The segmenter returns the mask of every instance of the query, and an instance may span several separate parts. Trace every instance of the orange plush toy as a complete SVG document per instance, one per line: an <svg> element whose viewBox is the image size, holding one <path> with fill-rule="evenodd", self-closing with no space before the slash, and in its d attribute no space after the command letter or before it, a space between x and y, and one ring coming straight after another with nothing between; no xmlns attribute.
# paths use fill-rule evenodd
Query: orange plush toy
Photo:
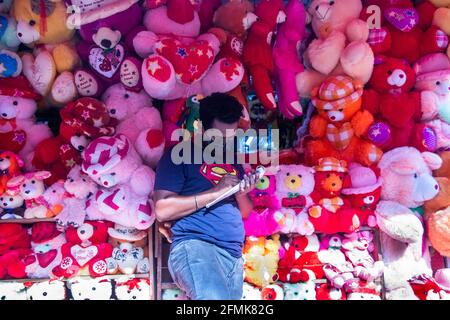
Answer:
<svg viewBox="0 0 450 320"><path fill-rule="evenodd" d="M363 84L347 76L331 76L326 79L319 88L315 88L312 93L312 102L319 114L312 118L310 125L310 134L313 139L306 144L305 159L308 165L317 165L320 158L332 157L349 162L358 162L364 165L369 166L377 163L381 157L382 151L373 144L367 140L363 139L374 120L370 112L361 110L363 89Z"/></svg>
<svg viewBox="0 0 450 320"><path fill-rule="evenodd" d="M24 164L22 160L16 155L12 152L8 151L0 152L0 194L5 193L6 187L8 180L16 176L21 174L21 168Z"/></svg>
<svg viewBox="0 0 450 320"><path fill-rule="evenodd" d="M286 16L283 10L283 0L261 0L255 8L255 13L258 17L258 21L254 22L250 29L244 48L243 55L243 60L252 78L252 82L257 96L265 108L272 110L277 107L275 100L274 91L271 78L273 70L272 43L272 38L277 28L277 24L285 21Z"/></svg>

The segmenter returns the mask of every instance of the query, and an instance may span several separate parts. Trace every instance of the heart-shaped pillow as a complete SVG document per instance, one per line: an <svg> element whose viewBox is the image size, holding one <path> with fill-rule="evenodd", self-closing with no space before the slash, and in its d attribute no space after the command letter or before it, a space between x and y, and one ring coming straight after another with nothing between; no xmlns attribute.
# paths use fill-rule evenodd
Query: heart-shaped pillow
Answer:
<svg viewBox="0 0 450 320"><path fill-rule="evenodd" d="M38 262L40 267L45 268L53 262L56 257L57 253L57 252L56 248L45 253L38 253L36 254Z"/></svg>
<svg viewBox="0 0 450 320"><path fill-rule="evenodd" d="M324 39L317 39L312 42L309 46L307 52L308 58L313 68L319 72L323 74L329 74L335 69L339 62L342 53L345 47L346 39L344 34L339 32L333 32L330 36Z"/></svg>
<svg viewBox="0 0 450 320"><path fill-rule="evenodd" d="M29 53L25 53L22 57L23 73L28 80L36 91L43 96L46 96L49 92L56 76L56 66L52 56L48 51L43 50L38 53L36 57Z"/></svg>
<svg viewBox="0 0 450 320"><path fill-rule="evenodd" d="M409 32L418 24L419 20L419 16L417 10L413 8L387 8L384 13L384 15L388 22L397 29L403 32Z"/></svg>
<svg viewBox="0 0 450 320"><path fill-rule="evenodd" d="M95 257L97 256L98 252L98 248L94 245L86 247L83 247L79 245L75 245L71 247L70 252L73 257L81 267L85 266L88 263Z"/></svg>
<svg viewBox="0 0 450 320"><path fill-rule="evenodd" d="M96 71L101 75L109 79L113 77L119 69L125 55L125 51L122 45L118 44L116 47L111 50L106 51L99 47L94 47L90 49L89 56L89 62L92 68Z"/></svg>
<svg viewBox="0 0 450 320"><path fill-rule="evenodd" d="M199 40L186 45L175 39L169 38L160 41L155 44L155 52L163 56L172 63L174 69L179 80L186 84L191 84L202 79L213 63L215 56L213 48L207 41Z"/></svg>

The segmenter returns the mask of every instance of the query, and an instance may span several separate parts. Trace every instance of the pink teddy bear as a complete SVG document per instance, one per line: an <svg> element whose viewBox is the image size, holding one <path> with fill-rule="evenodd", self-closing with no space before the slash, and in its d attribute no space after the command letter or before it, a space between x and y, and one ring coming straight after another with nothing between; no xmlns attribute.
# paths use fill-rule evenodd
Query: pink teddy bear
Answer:
<svg viewBox="0 0 450 320"><path fill-rule="evenodd" d="M415 63L414 68L417 74L415 89L421 92L422 112L422 120L436 132L437 144L437 149L444 149L450 147L450 59L444 53L437 53L424 56Z"/></svg>
<svg viewBox="0 0 450 320"><path fill-rule="evenodd" d="M136 91L128 90L123 84L119 83L107 89L102 98L111 116L117 119L119 123L116 129L116 133L125 135L134 146L139 155L147 166L155 168L164 151L165 147L161 116L158 110L152 106L152 99L144 90Z"/></svg>
<svg viewBox="0 0 450 320"><path fill-rule="evenodd" d="M189 0L167 0L165 5L161 6L159 1L149 1L150 8L145 15L144 24L147 30L137 33L133 40L134 49L140 57L145 58L142 67L142 75L144 88L151 97L163 100L171 100L184 97L188 97L193 94L201 94L207 96L215 92L228 92L238 86L243 78L244 70L240 62L231 58L223 58L214 63L215 58L219 52L222 43L226 38L225 31L218 29L213 29L199 36L201 24L198 14Z"/></svg>
<svg viewBox="0 0 450 320"><path fill-rule="evenodd" d="M345 255L354 267L354 275L365 281L371 282L379 278L382 274L384 265L382 261L374 261L374 259L369 252L373 247L373 234L370 232L365 231L346 235L346 238L342 242L342 248Z"/></svg>
<svg viewBox="0 0 450 320"><path fill-rule="evenodd" d="M301 116L303 112L299 99L295 80L298 73L303 72L304 68L299 53L301 42L305 35L306 13L303 3L299 0L290 0L284 10L286 17L286 21L280 26L273 49L274 69L275 79L278 95L278 103L280 110L284 116L291 119L295 116Z"/></svg>
<svg viewBox="0 0 450 320"><path fill-rule="evenodd" d="M100 187L97 191L86 203L87 220L108 220L122 225L126 227L133 227L140 230L148 229L153 223L155 219L153 212L153 203L150 198L154 183L154 173L152 169L142 164L142 161L128 138L121 134L113 137L101 137L91 142L85 151L83 157L82 170L90 176Z"/></svg>

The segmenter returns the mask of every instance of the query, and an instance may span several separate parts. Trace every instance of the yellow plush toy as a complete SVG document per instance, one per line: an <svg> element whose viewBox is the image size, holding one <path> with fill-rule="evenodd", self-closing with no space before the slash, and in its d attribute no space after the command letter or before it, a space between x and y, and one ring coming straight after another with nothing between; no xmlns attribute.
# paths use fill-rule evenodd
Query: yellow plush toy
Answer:
<svg viewBox="0 0 450 320"><path fill-rule="evenodd" d="M74 83L72 84L73 77L67 72L71 71L80 64L80 60L72 41L75 30L68 27L66 23L67 17L67 8L63 0L15 0L11 9L11 14L17 21L17 35L19 40L24 44L28 46L37 48L32 55L27 53L23 58L25 75L35 89L43 96L50 98L51 101L57 104L64 104L75 98L73 94L76 90Z"/></svg>
<svg viewBox="0 0 450 320"><path fill-rule="evenodd" d="M280 245L279 235L274 235L268 239L264 237L247 237L245 242L243 255L244 259L245 281L259 287L264 287L273 283L277 280L276 275L278 266Z"/></svg>

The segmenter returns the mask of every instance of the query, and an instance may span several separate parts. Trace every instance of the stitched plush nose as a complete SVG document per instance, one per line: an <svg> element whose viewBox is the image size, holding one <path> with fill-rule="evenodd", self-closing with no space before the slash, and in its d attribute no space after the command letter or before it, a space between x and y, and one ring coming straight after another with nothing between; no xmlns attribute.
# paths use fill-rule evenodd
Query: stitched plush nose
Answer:
<svg viewBox="0 0 450 320"><path fill-rule="evenodd" d="M30 193L30 190L26 190L25 193L28 194Z"/></svg>
<svg viewBox="0 0 450 320"><path fill-rule="evenodd" d="M104 39L101 41L101 46L106 48L110 48L112 43L111 42L110 40Z"/></svg>

